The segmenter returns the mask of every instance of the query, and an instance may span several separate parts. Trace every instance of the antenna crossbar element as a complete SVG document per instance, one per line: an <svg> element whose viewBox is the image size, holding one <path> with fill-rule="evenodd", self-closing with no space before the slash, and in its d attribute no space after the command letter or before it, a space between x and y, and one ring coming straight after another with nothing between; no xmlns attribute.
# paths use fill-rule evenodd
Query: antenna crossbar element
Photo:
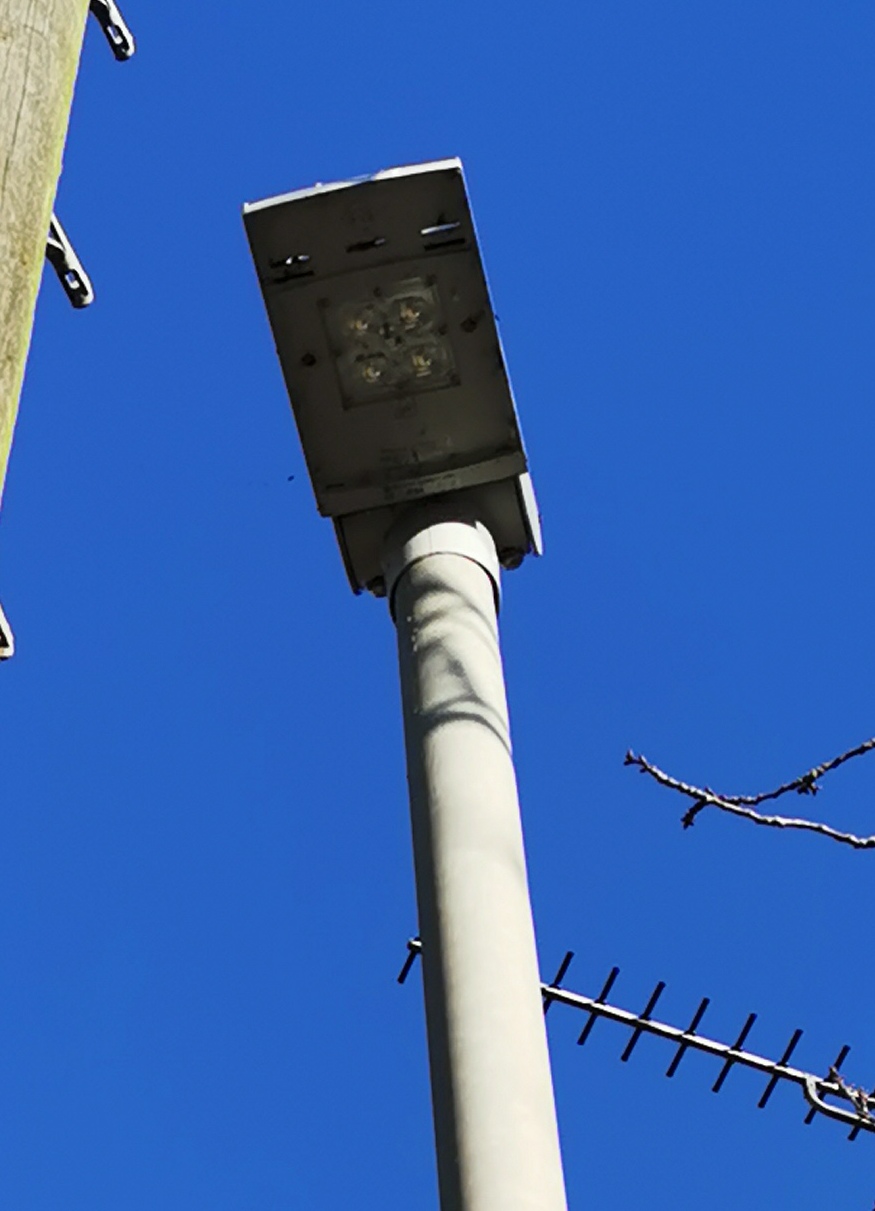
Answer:
<svg viewBox="0 0 875 1211"><path fill-rule="evenodd" d="M803 1034L801 1030L795 1031L778 1061L744 1050L744 1044L756 1020L756 1014L750 1014L733 1044L720 1042L696 1033L709 1003L708 997L702 1000L689 1026L684 1029L653 1019L651 1015L665 986L662 981L657 985L644 1010L639 1014L610 1004L607 999L619 973L619 968L613 968L598 996L590 997L559 987L574 955L568 951L553 982L541 984L545 1014L553 1003L563 1004L589 1015L578 1041L581 1045L586 1042L597 1019L604 1018L628 1028L632 1033L621 1058L626 1061L643 1033L651 1034L675 1044L676 1052L665 1075L672 1077L687 1049L699 1050L724 1062L712 1090L719 1092L731 1068L737 1064L760 1072L770 1078L757 1105L764 1109L778 1083L784 1081L799 1086L809 1107L804 1123L809 1124L819 1114L851 1127L849 1139L854 1140L861 1131L875 1132L875 1090L868 1092L847 1082L839 1071L851 1048L844 1046L824 1078L790 1065L789 1060ZM408 955L398 982L403 983L422 948L419 938L408 940Z"/></svg>
<svg viewBox="0 0 875 1211"><path fill-rule="evenodd" d="M684 1053L690 1048L712 1055L725 1062L713 1090L718 1093L732 1065L738 1064L761 1072L770 1078L758 1105L764 1108L778 1083L783 1080L799 1086L810 1108L805 1120L809 1124L818 1113L852 1127L849 1138L854 1140L861 1130L875 1133L875 1091L869 1093L846 1082L837 1069L851 1049L844 1047L824 1078L789 1065L789 1060L802 1035L802 1030L795 1031L780 1060L776 1061L742 1049L756 1018L755 1013L749 1016L734 1044L730 1045L697 1034L696 1030L709 1003L707 999L702 1001L687 1030L652 1019L650 1015L665 984L659 983L644 1012L638 1014L607 1003L605 991L595 998L568 991L554 983L541 985L545 1002L557 1002L589 1014L588 1028L598 1016L619 1023L633 1032L622 1058L626 1058L642 1033L652 1034L676 1044L677 1051L666 1075L673 1076ZM566 954L562 970L564 976L570 962ZM616 967L609 978L609 988L615 980Z"/></svg>

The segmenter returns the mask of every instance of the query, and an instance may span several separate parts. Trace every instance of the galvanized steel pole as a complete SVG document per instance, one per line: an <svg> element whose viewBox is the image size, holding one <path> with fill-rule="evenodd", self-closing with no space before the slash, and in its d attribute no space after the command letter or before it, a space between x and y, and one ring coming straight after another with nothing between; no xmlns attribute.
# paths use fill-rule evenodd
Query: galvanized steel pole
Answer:
<svg viewBox="0 0 875 1211"><path fill-rule="evenodd" d="M419 522L393 536L385 561L387 589L397 628L420 930L422 940L427 1024L441 1211L566 1211L564 1187L497 626L499 567L494 544L486 528L472 521L436 520L424 505Z"/></svg>

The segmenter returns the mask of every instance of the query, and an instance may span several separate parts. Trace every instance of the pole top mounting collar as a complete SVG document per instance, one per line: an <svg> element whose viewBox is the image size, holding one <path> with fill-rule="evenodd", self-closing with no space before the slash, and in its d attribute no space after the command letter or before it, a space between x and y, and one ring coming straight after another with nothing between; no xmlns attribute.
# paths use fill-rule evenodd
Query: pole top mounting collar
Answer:
<svg viewBox="0 0 875 1211"><path fill-rule="evenodd" d="M384 547L383 564L386 592L393 618L395 590L402 574L414 564L429 556L439 554L454 554L466 558L479 565L491 578L497 611L500 606L500 565L494 540L486 526L474 517L463 515L443 502L429 502L421 505L404 514L390 530Z"/></svg>

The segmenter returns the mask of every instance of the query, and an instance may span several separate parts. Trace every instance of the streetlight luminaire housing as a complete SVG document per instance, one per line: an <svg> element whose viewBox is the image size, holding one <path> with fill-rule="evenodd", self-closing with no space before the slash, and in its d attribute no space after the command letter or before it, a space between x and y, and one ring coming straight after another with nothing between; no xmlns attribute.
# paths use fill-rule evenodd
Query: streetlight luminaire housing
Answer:
<svg viewBox="0 0 875 1211"><path fill-rule="evenodd" d="M448 159L297 191L244 206L244 221L319 510L332 519L352 589L385 592L381 562L386 535L400 515L424 499L437 498L451 511L475 517L489 528L504 567L516 567L528 553L540 553L539 521L522 441L459 159Z"/></svg>

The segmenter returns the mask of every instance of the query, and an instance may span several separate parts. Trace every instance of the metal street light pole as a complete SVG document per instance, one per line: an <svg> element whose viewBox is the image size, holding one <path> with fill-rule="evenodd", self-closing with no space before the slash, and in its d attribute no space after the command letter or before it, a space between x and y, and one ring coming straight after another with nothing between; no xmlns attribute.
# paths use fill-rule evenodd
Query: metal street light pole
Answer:
<svg viewBox="0 0 875 1211"><path fill-rule="evenodd" d="M390 544L386 559L387 587L397 628L427 1024L441 1206L444 1211L560 1211L566 1206L498 634L499 563L491 537L483 526L468 520L430 521L425 508L418 528Z"/></svg>
<svg viewBox="0 0 875 1211"><path fill-rule="evenodd" d="M513 568L541 548L537 511L459 161L447 160L287 194L244 207L246 227L319 508L333 519L347 575L355 591L388 597L398 638L441 1207L443 1211L564 1211L566 1204L497 627L500 567Z"/></svg>

